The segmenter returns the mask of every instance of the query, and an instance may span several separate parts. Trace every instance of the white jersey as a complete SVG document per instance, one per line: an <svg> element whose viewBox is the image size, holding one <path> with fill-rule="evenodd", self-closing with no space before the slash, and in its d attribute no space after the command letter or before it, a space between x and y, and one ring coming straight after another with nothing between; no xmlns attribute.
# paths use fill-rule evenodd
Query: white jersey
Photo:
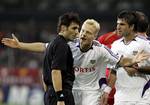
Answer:
<svg viewBox="0 0 150 105"><path fill-rule="evenodd" d="M117 78L115 86L116 87L115 102L124 101L139 101L140 97L141 98L143 87L147 80L146 79L146 75L142 74L141 75L133 76L132 77L128 75L126 71L121 67L116 70L116 74ZM115 54L116 53L122 54L125 57L132 57L138 52L142 50L149 52L150 50L150 43L145 39L138 36L137 37L130 42L131 43L125 44L123 38L120 39L116 41L112 44L112 50ZM140 65L140 66L144 64L142 63L138 64Z"/></svg>
<svg viewBox="0 0 150 105"><path fill-rule="evenodd" d="M75 43L70 42L69 44L71 48L73 55L74 61L75 79L73 87L73 89L84 90L96 90L100 88L99 85L99 79L101 78L105 78L105 70L108 63L112 65L116 65L119 60L120 60L120 56L113 55L115 54L111 52L110 49L106 48L105 46L100 44L96 45L94 44L87 52L83 52L81 51L79 46L79 42L78 41Z"/></svg>
<svg viewBox="0 0 150 105"><path fill-rule="evenodd" d="M144 85L142 95L142 99L139 101L140 102L136 104L139 105L150 105L150 75L146 75L147 79L148 82ZM144 62L140 65L143 66L149 66L149 64L150 60L149 62L148 60ZM147 39L148 39L148 38L147 37ZM149 42L150 44L150 41Z"/></svg>

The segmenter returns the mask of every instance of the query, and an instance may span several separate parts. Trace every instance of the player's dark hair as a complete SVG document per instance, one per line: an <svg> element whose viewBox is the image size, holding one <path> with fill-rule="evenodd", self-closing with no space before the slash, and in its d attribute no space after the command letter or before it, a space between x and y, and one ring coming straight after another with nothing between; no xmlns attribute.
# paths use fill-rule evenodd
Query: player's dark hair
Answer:
<svg viewBox="0 0 150 105"><path fill-rule="evenodd" d="M64 25L68 27L72 22L76 23L80 25L80 21L79 16L77 13L69 12L67 13L66 13L60 16L58 22L57 28L57 32L60 32L60 29L61 25Z"/></svg>
<svg viewBox="0 0 150 105"><path fill-rule="evenodd" d="M131 11L124 10L120 12L117 17L118 19L122 19L126 21L129 25L129 26L133 26L134 24L134 31L138 30L137 29L137 19L138 19L135 12Z"/></svg>
<svg viewBox="0 0 150 105"><path fill-rule="evenodd" d="M136 10L136 14L138 18L137 28L137 32L146 32L148 30L149 26L149 22L148 18L143 12L137 11Z"/></svg>

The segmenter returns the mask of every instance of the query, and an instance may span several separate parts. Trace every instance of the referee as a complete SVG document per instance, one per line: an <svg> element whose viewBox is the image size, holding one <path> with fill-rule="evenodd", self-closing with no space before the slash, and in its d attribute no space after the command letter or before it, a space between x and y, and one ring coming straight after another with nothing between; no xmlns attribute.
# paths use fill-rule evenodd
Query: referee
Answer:
<svg viewBox="0 0 150 105"><path fill-rule="evenodd" d="M45 93L44 97L44 101L45 105L75 105L74 100L72 93L72 90L73 82L75 78L73 67L73 58L71 50L67 42L70 41L74 40L79 32L79 26L80 22L78 14L72 13L66 13L59 17L58 26L58 34L56 38L49 44L46 50L45 55L43 69L43 78L45 86L47 87Z"/></svg>

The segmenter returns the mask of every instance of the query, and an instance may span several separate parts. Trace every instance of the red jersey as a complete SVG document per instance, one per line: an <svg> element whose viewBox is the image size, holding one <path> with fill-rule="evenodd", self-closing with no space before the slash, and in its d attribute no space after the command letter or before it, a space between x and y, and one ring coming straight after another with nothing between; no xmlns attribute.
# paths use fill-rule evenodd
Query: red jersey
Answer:
<svg viewBox="0 0 150 105"><path fill-rule="evenodd" d="M105 34L104 34L99 37L98 40L99 42L105 45L110 48L111 48L111 45L112 43L120 38L121 37L116 34L117 33L111 32L110 32Z"/></svg>

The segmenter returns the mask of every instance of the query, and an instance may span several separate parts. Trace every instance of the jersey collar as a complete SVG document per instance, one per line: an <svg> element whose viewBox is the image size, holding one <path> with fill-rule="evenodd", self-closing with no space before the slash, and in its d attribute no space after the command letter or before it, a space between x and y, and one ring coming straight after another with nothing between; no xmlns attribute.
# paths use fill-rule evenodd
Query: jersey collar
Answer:
<svg viewBox="0 0 150 105"><path fill-rule="evenodd" d="M122 41L125 45L129 45L132 41L136 41L136 37L138 36L135 37L130 41L127 43L125 42L124 38L121 39L121 43Z"/></svg>

